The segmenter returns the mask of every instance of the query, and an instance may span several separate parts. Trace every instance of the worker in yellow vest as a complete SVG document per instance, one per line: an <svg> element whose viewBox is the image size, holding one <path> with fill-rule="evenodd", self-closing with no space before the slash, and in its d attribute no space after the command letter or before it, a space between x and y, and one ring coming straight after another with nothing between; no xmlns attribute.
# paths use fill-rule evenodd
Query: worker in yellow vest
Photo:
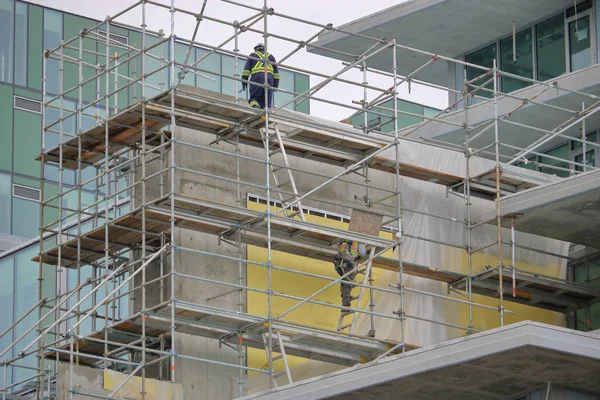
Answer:
<svg viewBox="0 0 600 400"><path fill-rule="evenodd" d="M273 88L278 88L280 76L276 60L273 55L266 53L263 43L258 43L254 48L254 52L249 56L242 73L242 87L245 91L248 85L248 81L259 84L260 85L250 85L249 90L249 105L254 108L259 108L261 109L273 107ZM266 83L270 86L265 97L265 89L263 85Z"/></svg>
<svg viewBox="0 0 600 400"><path fill-rule="evenodd" d="M342 276L351 271L356 267L356 261L366 256L365 245L356 241L350 240L343 240L338 247L338 252L334 258L333 262L336 270L339 275ZM342 300L342 306L350 308L352 299L351 292L353 287L354 286L346 282L354 282L357 272L353 271L343 278L340 284L340 289Z"/></svg>

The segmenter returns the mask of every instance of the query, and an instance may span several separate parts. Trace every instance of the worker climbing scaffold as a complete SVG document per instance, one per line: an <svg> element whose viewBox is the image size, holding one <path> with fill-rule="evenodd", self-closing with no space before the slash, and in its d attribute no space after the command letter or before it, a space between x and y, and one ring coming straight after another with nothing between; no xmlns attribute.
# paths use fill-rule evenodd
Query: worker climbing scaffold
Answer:
<svg viewBox="0 0 600 400"><path fill-rule="evenodd" d="M353 271L356 267L356 261L366 256L365 245L356 241L350 240L344 240L339 244L338 252L334 258L333 262L337 273L341 276L345 275L340 283L340 290L343 307L350 307L352 299L351 293L353 285L347 282L354 282L357 272L358 271Z"/></svg>

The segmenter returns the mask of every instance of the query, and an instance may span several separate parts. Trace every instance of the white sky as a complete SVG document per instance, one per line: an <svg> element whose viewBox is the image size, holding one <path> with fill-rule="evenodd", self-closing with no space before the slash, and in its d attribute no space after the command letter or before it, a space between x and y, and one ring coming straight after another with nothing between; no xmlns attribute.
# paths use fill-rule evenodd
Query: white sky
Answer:
<svg viewBox="0 0 600 400"><path fill-rule="evenodd" d="M367 1L347 0L269 0L267 4L278 12L323 24L332 23L335 27L403 2L403 0L373 0ZM31 0L31 2L96 19L102 20L108 15L114 15L134 2L129 0ZM284 62L286 64L326 74L334 74L342 68L341 61L309 53L303 49ZM319 31L318 27L295 22L277 17L268 17L268 32L305 41ZM443 92L413 84L410 96L405 84L399 88L401 98L438 108L447 107L447 95ZM318 96L331 100L350 105L353 100L360 100L364 97L362 88L336 82L332 82L318 92ZM256 11L215 0L208 0L205 14L231 22L235 20L243 20L253 15ZM233 28L220 24L203 20L201 24L196 41L216 46L233 34ZM311 105L311 114L334 120L340 120L352 114L352 110L312 100ZM169 11L147 5L147 21L148 29L157 31L162 28L166 33L170 34L170 16ZM195 25L195 18L176 12L175 19L175 32L177 36L191 39ZM271 37L268 42L268 49L278 60L295 48L295 44ZM254 45L262 39L257 33L245 32L240 37L240 49L242 54L250 54ZM122 17L116 21L138 26L141 22L141 6ZM202 0L175 0L176 7L197 12L201 10ZM391 78L386 78L370 73L367 78L370 85L387 88L392 86ZM362 82L362 72L353 69L341 77L358 82ZM237 0L245 4L256 7L262 7L264 0ZM322 79L311 75L311 86L318 84ZM372 99L380 93L369 91L368 98ZM233 41L223 48L230 50L234 48ZM258 29L263 29L263 21L253 26ZM157 0L164 4L170 4L168 0Z"/></svg>

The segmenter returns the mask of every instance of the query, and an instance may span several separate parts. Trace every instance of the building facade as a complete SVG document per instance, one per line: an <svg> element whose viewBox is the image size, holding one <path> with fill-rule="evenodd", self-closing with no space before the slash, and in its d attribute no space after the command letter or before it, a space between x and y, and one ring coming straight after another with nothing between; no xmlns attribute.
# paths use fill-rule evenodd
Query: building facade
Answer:
<svg viewBox="0 0 600 400"><path fill-rule="evenodd" d="M2 309L0 313L0 331L4 331L38 302L38 263L30 260L39 252L40 210L42 188L46 200L59 193L59 167L46 164L44 174L45 181L41 181L40 162L35 160L44 146L47 150L57 145L60 139L58 126L46 133L46 137L42 138L42 126L54 123L61 118L58 102L47 108L43 119L43 53L78 35L81 30L94 26L98 21L61 11L25 2L12 0L0 0L0 85L0 180L0 264ZM235 72L235 58L215 51L197 65L216 74L205 73L201 76L187 73L181 83L235 96L235 81L217 75L233 76ZM58 291L67 292L77 284L77 271L64 269L57 275L49 268L44 273L44 296L53 299ZM62 122L63 140L98 123L106 113L105 103L96 108L95 115L84 115L80 122L76 115ZM93 211L101 214L106 187L102 178L81 187L81 206L99 203ZM118 178L116 187L111 184L108 190L110 194L123 191L118 197L118 203L109 207L109 215L116 207L118 216L129 210L129 192L122 190L128 186L129 174L125 170ZM292 92L303 92L309 89L309 76L282 69L280 73L282 89ZM46 102L60 92L60 63L56 60L47 60ZM112 25L110 36L121 43L139 47L141 43L141 32ZM146 97L150 97L169 87L169 73L163 72L148 76ZM83 48L88 51L85 60L92 65L102 63L105 46L91 40L83 40ZM0 348L5 348L36 321L36 312L31 314L13 330L0 339ZM118 94L117 104L110 108L111 114L141 98L141 89L132 87ZM168 59L170 47L168 42L154 49L153 56L146 60L148 70L159 68L162 59ZM83 87L83 98L91 101L106 90L104 78ZM62 216L72 214L78 203L78 192L74 190L62 198ZM77 84L77 67L65 63L63 88L70 88ZM134 77L141 69L141 60L128 62L127 67L118 72L124 76L118 78L121 85L127 77ZM63 191L76 186L79 179L75 170L65 169L62 174ZM7 370L8 382L17 382L31 375L29 370L19 368ZM58 204L54 203L44 208L43 224L58 220ZM177 61L184 62L189 46L177 41L175 51ZM77 93L73 91L73 98L64 97L63 114L76 108ZM286 106L302 113L310 113L310 101ZM193 47L191 58L196 60L210 52L205 48ZM283 104L292 99L292 94L277 93L275 104ZM97 174L91 166L82 172L82 182ZM83 230L95 228L97 222L90 218L82 224ZM127 315L128 306L125 297L116 315ZM46 235L44 246L50 247L56 244L55 235ZM92 277L92 268L84 267L80 273L83 280ZM35 357L28 357L21 363L26 366L35 366ZM147 34L147 43L158 43L161 37ZM123 49L110 47L110 53L124 54ZM36 332L31 332L20 343L33 339ZM83 331L88 332L96 328L87 323ZM4 358L16 356L16 347ZM64 228L68 232L76 229L73 224ZM74 222L78 218L74 215L70 220ZM78 50L72 49L73 57Z"/></svg>
<svg viewBox="0 0 600 400"><path fill-rule="evenodd" d="M404 3L348 23L342 27L348 32L358 32L367 36L393 38L400 44L439 55L490 68L495 65L501 72L497 80L499 95L499 116L541 128L538 132L520 126L500 125L500 161L508 161L522 149L549 132L559 129L564 120L558 121L554 117L592 106L592 100L577 95L578 91L600 95L600 2L596 0L574 1L549 1L535 2L487 2L479 7L472 7L467 3L447 1L436 2L420 1ZM464 83L469 82L469 121L475 125L494 118L493 81L490 74L483 76L482 70L399 49L397 58L398 74L431 86L447 88L449 108L436 116L455 125L434 122L420 127L414 125L401 131L402 135L464 149L465 130L460 126L464 120ZM528 154L518 165L524 168L564 178L600 167L600 121L594 117L573 127ZM600 283L600 250L572 245L568 274L574 281L598 287ZM317 45L341 52L354 50L367 44L336 31L322 35ZM600 328L600 306L594 305L589 315L579 313L571 326L586 331ZM375 56L366 61L370 67L392 72L391 60ZM494 141L493 132L489 131L470 144L475 149L482 149ZM317 49L310 51L332 57L344 59L335 53ZM353 116L353 124L361 126L364 116L360 114ZM422 122L405 113L401 116L414 124ZM377 125L377 116L368 114L367 120ZM383 109L376 108L377 114L389 112L390 106ZM493 148L486 153L490 158L494 157ZM565 91L552 88L555 82ZM504 72L523 77L502 76ZM543 86L527 79L545 82ZM532 102L519 103L526 97Z"/></svg>

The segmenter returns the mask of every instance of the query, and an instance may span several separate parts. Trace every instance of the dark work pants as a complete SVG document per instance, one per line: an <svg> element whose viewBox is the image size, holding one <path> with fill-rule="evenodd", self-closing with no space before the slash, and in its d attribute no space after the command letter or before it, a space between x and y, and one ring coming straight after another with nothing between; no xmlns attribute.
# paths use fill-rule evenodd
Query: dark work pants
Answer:
<svg viewBox="0 0 600 400"><path fill-rule="evenodd" d="M354 271L341 280L340 285L340 289L342 300L342 306L346 307L350 307L351 303L351 291L354 286L345 282L354 282L357 273ZM342 263L343 274L345 274L352 270L357 266L353 261L344 260Z"/></svg>
<svg viewBox="0 0 600 400"><path fill-rule="evenodd" d="M266 104L265 97L265 88L262 86L253 85L249 85L249 103L251 107L259 108L264 109ZM250 80L255 83L264 84L264 73L256 73L251 76ZM268 94L268 107L273 107L273 91L269 89ZM274 85L274 80L272 74L267 75L269 85L272 86Z"/></svg>

